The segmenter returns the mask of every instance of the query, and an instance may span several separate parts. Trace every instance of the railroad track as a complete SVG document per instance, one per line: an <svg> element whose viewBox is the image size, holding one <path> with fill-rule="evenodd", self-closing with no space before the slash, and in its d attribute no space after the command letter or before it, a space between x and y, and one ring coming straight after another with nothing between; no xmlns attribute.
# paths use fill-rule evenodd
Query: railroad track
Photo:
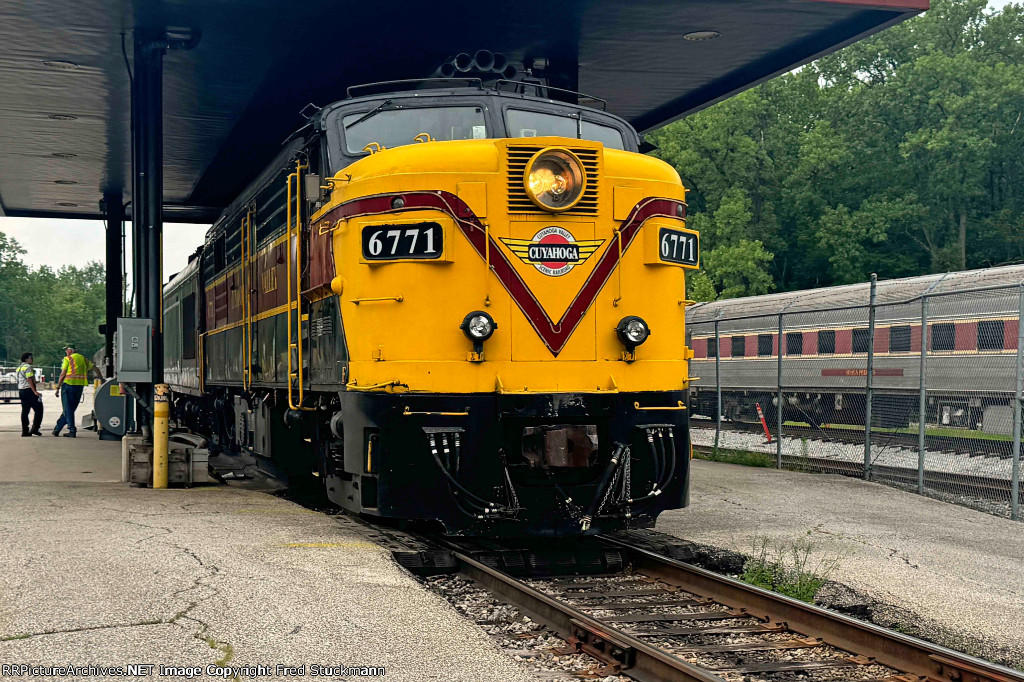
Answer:
<svg viewBox="0 0 1024 682"><path fill-rule="evenodd" d="M770 682L834 682L841 679L869 682L1024 682L1024 674L736 581L615 539L601 539L608 550L620 553L629 570L621 573L551 578L518 578L479 561L453 547L452 552L460 572L535 621L555 631L576 650L590 654L606 665L598 674L621 674L643 682L693 681L708 682L751 680Z"/></svg>
<svg viewBox="0 0 1024 682"><path fill-rule="evenodd" d="M967 436L944 436L926 435L925 446L928 451L949 453L973 456L990 456L1008 460L1012 455L1012 443L1008 441L974 438ZM785 425L783 437L788 437L860 445L864 444L865 434L863 430L832 427L826 426L814 427L808 426ZM916 450L919 444L918 434L872 431L872 443L880 447L897 447ZM723 431L762 432L763 427L759 423L729 422L727 428L723 421ZM692 420L690 428L709 429L715 428L715 421Z"/></svg>
<svg viewBox="0 0 1024 682"><path fill-rule="evenodd" d="M1012 494L1011 481L1007 479L987 477L930 470L924 471L924 484L926 488L937 491L981 499L1008 502ZM859 478L863 478L863 463L845 460L825 458L783 455L783 465L795 469L807 469ZM918 481L916 469L873 464L870 471L869 480L877 482L897 484L916 488ZM711 446L693 445L694 452L709 454L715 449ZM1024 504L1024 490L1021 490L1019 500Z"/></svg>

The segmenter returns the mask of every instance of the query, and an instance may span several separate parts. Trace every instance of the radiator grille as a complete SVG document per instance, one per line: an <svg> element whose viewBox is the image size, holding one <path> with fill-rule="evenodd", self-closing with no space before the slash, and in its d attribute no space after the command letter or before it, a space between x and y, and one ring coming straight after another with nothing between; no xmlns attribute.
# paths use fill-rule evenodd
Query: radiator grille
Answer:
<svg viewBox="0 0 1024 682"><path fill-rule="evenodd" d="M508 209L510 213L531 214L546 214L547 212L537 207L530 199L525 190L523 179L526 165L531 157L545 147L534 145L509 145L507 149L507 173ZM569 215L596 215L598 211L598 203L600 187L600 149L588 148L576 148L568 147L581 161L587 176L587 185L582 198L573 208L561 213Z"/></svg>

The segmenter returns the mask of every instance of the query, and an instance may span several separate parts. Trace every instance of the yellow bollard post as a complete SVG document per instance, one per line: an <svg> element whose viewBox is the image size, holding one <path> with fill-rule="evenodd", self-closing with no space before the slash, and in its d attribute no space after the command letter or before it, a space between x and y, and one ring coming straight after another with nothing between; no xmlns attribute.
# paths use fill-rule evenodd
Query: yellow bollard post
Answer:
<svg viewBox="0 0 1024 682"><path fill-rule="evenodd" d="M165 384L156 384L154 388L154 415L153 438L153 489L167 489L168 481L168 453L169 411L169 387Z"/></svg>

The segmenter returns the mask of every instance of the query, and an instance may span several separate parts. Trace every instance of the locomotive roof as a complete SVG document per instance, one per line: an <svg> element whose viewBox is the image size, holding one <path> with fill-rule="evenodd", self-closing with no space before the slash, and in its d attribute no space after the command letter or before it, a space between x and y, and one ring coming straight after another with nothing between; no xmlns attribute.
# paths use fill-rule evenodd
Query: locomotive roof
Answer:
<svg viewBox="0 0 1024 682"><path fill-rule="evenodd" d="M690 324L714 321L720 315L720 319L777 315L782 312L793 313L804 311L830 310L844 306L861 306L869 303L870 282L725 300L697 304L688 310L687 319ZM888 280L878 280L875 298L878 304L895 303L914 299L926 293L938 294L1005 285L1010 286L1024 282L1024 264Z"/></svg>
<svg viewBox="0 0 1024 682"><path fill-rule="evenodd" d="M33 0L0 0L0 215L78 217L98 217L102 193L122 191L130 199L129 83L122 40L126 37L129 56L134 28L189 30L202 36L193 50L169 52L164 61L164 197L167 220L210 222L273 157L281 141L303 123L299 113L309 101L321 105L341 98L350 84L427 75L451 54L484 48L506 54L513 63L543 57L564 86L606 99L609 111L623 117L642 133L927 9L929 0L652 0L642 3L603 0L419 3L373 3L279 2L275 0L132 2L125 0Z"/></svg>

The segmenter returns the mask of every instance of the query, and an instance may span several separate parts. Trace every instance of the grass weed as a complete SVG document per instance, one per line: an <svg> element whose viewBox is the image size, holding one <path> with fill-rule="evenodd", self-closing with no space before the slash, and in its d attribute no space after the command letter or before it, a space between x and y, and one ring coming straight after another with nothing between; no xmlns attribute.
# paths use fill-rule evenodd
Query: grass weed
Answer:
<svg viewBox="0 0 1024 682"><path fill-rule="evenodd" d="M775 466L775 458L763 453L748 451L719 448L715 450L703 451L694 450L694 458L711 461L729 463L747 466L771 468Z"/></svg>
<svg viewBox="0 0 1024 682"><path fill-rule="evenodd" d="M817 546L813 541L805 537L794 540L777 540L759 535L753 542L753 551L746 563L740 579L752 585L780 593L805 602L812 603L817 592L833 575L843 557L841 553L816 552Z"/></svg>

